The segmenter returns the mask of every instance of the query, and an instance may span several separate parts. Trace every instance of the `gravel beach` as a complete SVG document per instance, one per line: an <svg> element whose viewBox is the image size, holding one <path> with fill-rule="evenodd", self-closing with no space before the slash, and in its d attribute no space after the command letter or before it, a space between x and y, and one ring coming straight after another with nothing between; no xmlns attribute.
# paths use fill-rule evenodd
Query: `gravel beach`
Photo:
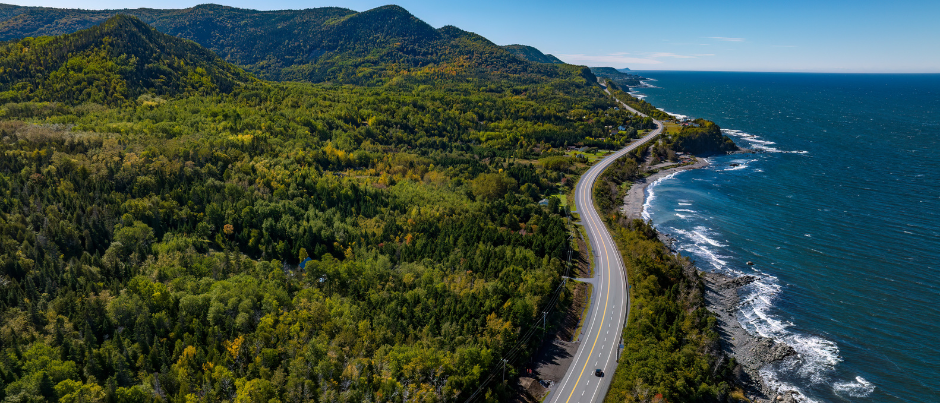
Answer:
<svg viewBox="0 0 940 403"><path fill-rule="evenodd" d="M621 210L624 215L629 218L642 218L643 207L645 200L645 189L651 184L664 177L679 171L702 168L708 165L708 161L703 158L698 158L694 164L688 165L662 170L640 181L634 182L624 198L624 203Z"/></svg>

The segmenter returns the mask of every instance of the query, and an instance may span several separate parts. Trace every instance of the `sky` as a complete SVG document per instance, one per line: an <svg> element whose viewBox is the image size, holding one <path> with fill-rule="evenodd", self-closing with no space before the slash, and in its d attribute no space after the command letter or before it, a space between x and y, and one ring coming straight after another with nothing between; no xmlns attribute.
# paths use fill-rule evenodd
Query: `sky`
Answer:
<svg viewBox="0 0 940 403"><path fill-rule="evenodd" d="M918 1L823 0L751 1L635 1L631 0L582 2L567 0L484 0L462 1L438 0L214 0L216 4L263 10L296 9L336 6L362 11L388 4L398 4L436 28L451 25L482 35L499 45L522 44L533 46L568 63L640 70L766 71L793 72L910 73L940 73L940 0ZM184 8L207 2L195 0L0 0L19 5L97 9L132 8Z"/></svg>

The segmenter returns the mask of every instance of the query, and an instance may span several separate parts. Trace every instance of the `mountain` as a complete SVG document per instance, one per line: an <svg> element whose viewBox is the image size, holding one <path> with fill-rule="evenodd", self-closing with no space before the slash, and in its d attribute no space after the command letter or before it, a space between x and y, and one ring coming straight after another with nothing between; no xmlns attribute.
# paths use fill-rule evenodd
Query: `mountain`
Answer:
<svg viewBox="0 0 940 403"><path fill-rule="evenodd" d="M616 84L623 87L633 87L640 86L643 77L637 75L624 73L611 67L590 67L591 72L596 76L606 78L612 81Z"/></svg>
<svg viewBox="0 0 940 403"><path fill-rule="evenodd" d="M626 73L632 71L628 68L623 68L619 69L616 69L621 72Z"/></svg>
<svg viewBox="0 0 940 403"><path fill-rule="evenodd" d="M0 102L29 100L34 101L56 101L74 104L88 102L103 104L117 104L145 94L160 96L173 96L186 94L228 92L238 86L255 79L242 70L226 62L210 51L191 41L181 39L158 32L135 17L117 15L99 25L67 35L30 38L0 44Z"/></svg>
<svg viewBox="0 0 940 403"><path fill-rule="evenodd" d="M333 7L299 10L257 11L210 4L178 10L135 9L131 10L88 10L9 6L0 6L0 41L35 36L64 34L89 27L117 14L131 15L167 34L191 40L214 51L224 59L266 79L348 83L367 85L388 83L399 77L422 80L430 80L454 77L459 79L484 77L529 81L560 77L590 75L590 73L519 59L510 51L502 48L480 36L448 25L437 30L399 6L385 6L362 12Z"/></svg>
<svg viewBox="0 0 940 403"><path fill-rule="evenodd" d="M511 53L518 58L532 62L540 63L559 64L565 63L551 54L545 54L533 47L525 45L513 44L515 45L508 45L501 47Z"/></svg>

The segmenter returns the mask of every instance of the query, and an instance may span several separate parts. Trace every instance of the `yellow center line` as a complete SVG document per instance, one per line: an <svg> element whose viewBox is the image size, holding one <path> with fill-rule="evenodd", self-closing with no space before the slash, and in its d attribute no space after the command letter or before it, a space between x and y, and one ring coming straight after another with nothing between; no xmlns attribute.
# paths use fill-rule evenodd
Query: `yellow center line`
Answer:
<svg viewBox="0 0 940 403"><path fill-rule="evenodd" d="M610 268L609 255L606 243L599 239L597 240L603 244L608 275L607 288L605 298L605 305L604 309L601 313L601 321L599 329L603 329L603 325L605 320L607 309L609 303L610 281ZM576 382L572 388L566 403L569 403L586 369L587 368L600 335L599 330L596 334L594 342L580 374ZM596 224L596 220L589 214L587 214L589 220ZM594 209L593 205L586 205L585 208ZM592 180L589 187L592 188L594 180Z"/></svg>
<svg viewBox="0 0 940 403"><path fill-rule="evenodd" d="M597 240L601 243L604 249L605 259L607 266L607 274L608 276L605 299L605 306L602 312L601 317L602 320L598 329L603 329L603 325L605 320L607 309L609 304L610 282L610 273L611 269L610 264L610 255L607 247L607 243L600 239ZM584 373L587 368L600 335L600 330L596 334L594 342L579 376L576 382L572 388L566 403L569 403ZM582 195L581 199L582 205L589 209L594 209L593 204L588 204L584 200L585 196ZM599 173L589 182L588 188L588 192L593 188L593 184L599 174ZM587 214L587 219L596 224L597 221L589 214ZM646 137L652 137L655 133L656 129ZM636 144L628 148L632 149L635 148ZM596 236L602 238L601 234ZM606 227L601 229L606 231ZM591 200L589 196L587 200ZM597 385L601 385L599 381ZM599 172L603 171L602 168Z"/></svg>

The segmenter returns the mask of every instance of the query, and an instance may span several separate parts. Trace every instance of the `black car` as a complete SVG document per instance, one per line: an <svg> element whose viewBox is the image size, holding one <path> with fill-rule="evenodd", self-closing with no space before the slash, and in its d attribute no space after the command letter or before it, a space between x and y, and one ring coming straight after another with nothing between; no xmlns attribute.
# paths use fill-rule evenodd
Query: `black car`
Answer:
<svg viewBox="0 0 940 403"><path fill-rule="evenodd" d="M603 373L602 369L596 369L594 373L596 377L603 377L604 373Z"/></svg>

